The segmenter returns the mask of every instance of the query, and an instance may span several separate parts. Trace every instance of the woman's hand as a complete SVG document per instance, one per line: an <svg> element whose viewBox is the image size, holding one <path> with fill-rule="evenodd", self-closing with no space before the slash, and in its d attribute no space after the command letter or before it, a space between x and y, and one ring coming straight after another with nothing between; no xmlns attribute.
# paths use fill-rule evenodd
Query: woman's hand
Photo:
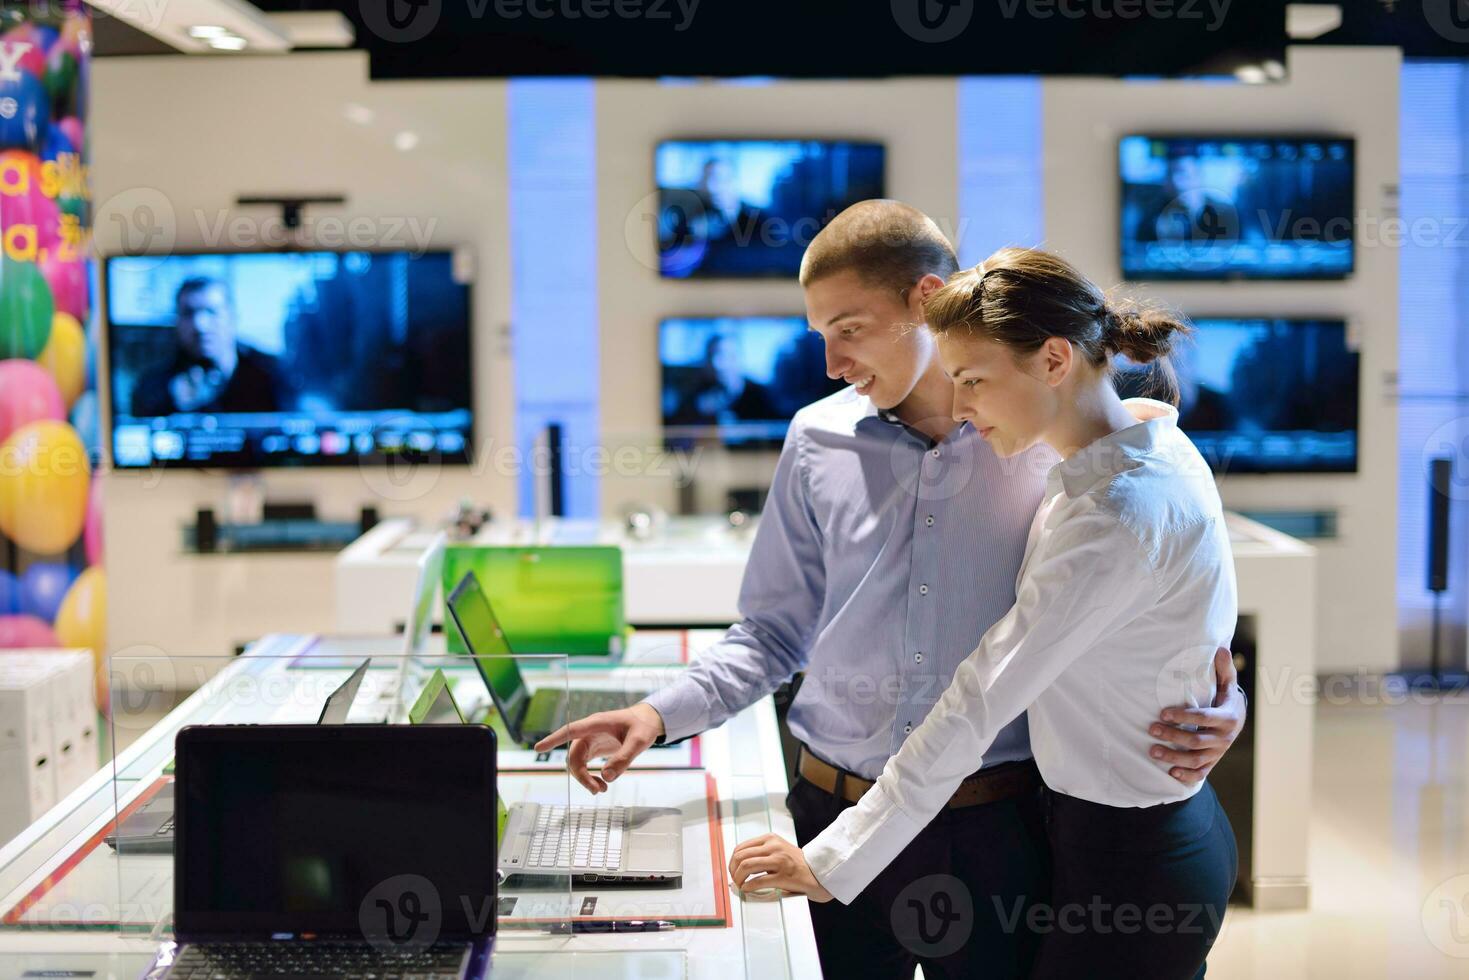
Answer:
<svg viewBox="0 0 1469 980"><path fill-rule="evenodd" d="M775 834L765 834L743 842L734 849L728 868L736 887L742 891L769 888L778 888L788 893L804 895L814 902L830 902L834 896L824 888L811 871L800 848Z"/></svg>

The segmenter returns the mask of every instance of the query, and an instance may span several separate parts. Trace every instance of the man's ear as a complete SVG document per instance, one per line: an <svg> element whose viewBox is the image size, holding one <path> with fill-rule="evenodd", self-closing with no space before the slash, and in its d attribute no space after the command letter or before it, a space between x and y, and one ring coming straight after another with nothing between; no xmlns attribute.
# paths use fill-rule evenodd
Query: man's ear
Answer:
<svg viewBox="0 0 1469 980"><path fill-rule="evenodd" d="M925 300L946 283L940 276L931 273L925 275L906 291L906 300L912 319L914 323L924 323L923 307Z"/></svg>

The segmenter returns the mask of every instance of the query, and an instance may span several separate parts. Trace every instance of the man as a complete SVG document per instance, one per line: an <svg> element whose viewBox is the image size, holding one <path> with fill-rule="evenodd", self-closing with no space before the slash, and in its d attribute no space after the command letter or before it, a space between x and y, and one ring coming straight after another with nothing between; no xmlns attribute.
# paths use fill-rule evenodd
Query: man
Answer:
<svg viewBox="0 0 1469 980"><path fill-rule="evenodd" d="M170 362L145 374L137 383L130 403L135 417L161 416L177 413L271 412L279 408L276 359L238 341L226 286L222 281L196 276L183 281L176 292L176 353Z"/></svg>
<svg viewBox="0 0 1469 980"><path fill-rule="evenodd" d="M596 794L654 741L681 739L722 722L804 668L805 678L789 710L789 728L802 743L798 780L787 801L802 845L854 803L931 708L986 630L1010 608L1027 537L1053 457L1036 450L1003 463L974 431L952 420L952 391L923 324L922 300L958 268L954 252L931 219L896 201L866 201L843 211L811 242L800 268L809 324L825 341L828 374L853 386L798 411L787 436L742 585L739 622L675 683L633 707L572 722L537 745L538 751L571 741L567 764L579 782ZM854 902L810 905L825 975L911 977L920 961L927 976L1024 976L1033 940L1024 930L1024 904L1045 899L1048 853L1035 807L1038 784L1023 716L1010 725L947 808ZM1167 709L1151 733L1162 742L1150 754L1183 782L1202 780L1243 726L1244 706L1226 650L1215 658L1220 692L1212 709ZM913 917L951 914L967 890L972 919L956 944ZM588 770L589 759L607 756L599 776Z"/></svg>

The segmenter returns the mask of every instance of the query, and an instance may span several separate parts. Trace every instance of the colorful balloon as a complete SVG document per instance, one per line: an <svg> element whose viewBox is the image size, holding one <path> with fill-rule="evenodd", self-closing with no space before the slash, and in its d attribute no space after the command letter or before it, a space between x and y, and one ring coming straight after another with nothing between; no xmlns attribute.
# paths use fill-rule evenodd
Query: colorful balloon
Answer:
<svg viewBox="0 0 1469 980"><path fill-rule="evenodd" d="M102 564L104 552L104 520L102 490L102 481L100 477L94 479L90 490L87 514L83 535L86 559L89 565L98 566Z"/></svg>
<svg viewBox="0 0 1469 980"><path fill-rule="evenodd" d="M86 359L85 338L80 324L72 314L58 311L53 318L51 334L47 344L36 361L51 374L62 397L69 409L81 393L85 384Z"/></svg>
<svg viewBox="0 0 1469 980"><path fill-rule="evenodd" d="M79 258L66 258L52 252L40 264L41 273L50 287L55 310L80 320L86 318L89 306L87 264Z"/></svg>
<svg viewBox="0 0 1469 980"><path fill-rule="evenodd" d="M55 621L55 633L63 647L90 648L94 659L95 692L100 706L107 704L106 683L106 617L107 595L105 574L99 566L92 566L83 571L73 583L62 602Z"/></svg>
<svg viewBox="0 0 1469 980"><path fill-rule="evenodd" d="M44 84L59 114L69 110L72 96L78 73L78 52L65 44L57 44L48 52L45 64Z"/></svg>
<svg viewBox="0 0 1469 980"><path fill-rule="evenodd" d="M39 149L50 120L50 96L41 79L29 72L19 72L7 77L0 77L0 147L14 147L34 150Z"/></svg>
<svg viewBox="0 0 1469 980"><path fill-rule="evenodd" d="M0 615L0 649L36 648L45 649L55 649L62 646L55 632L44 621L28 615Z"/></svg>
<svg viewBox="0 0 1469 980"><path fill-rule="evenodd" d="M13 615L19 611L20 601L20 587L18 579L8 571L0 568L0 616Z"/></svg>
<svg viewBox="0 0 1469 980"><path fill-rule="evenodd" d="M41 155L42 161L54 161L63 154L75 153L79 150L60 127L57 122L53 122L48 128L47 135L42 145Z"/></svg>
<svg viewBox="0 0 1469 980"><path fill-rule="evenodd" d="M16 429L35 421L45 420L64 421L65 407L61 393L54 379L47 369L30 360L18 359L0 360L0 442L4 442Z"/></svg>
<svg viewBox="0 0 1469 980"><path fill-rule="evenodd" d="M48 623L55 621L64 598L78 574L77 570L61 562L39 562L30 566L20 577L20 613L34 616Z"/></svg>
<svg viewBox="0 0 1469 980"><path fill-rule="evenodd" d="M36 421L17 429L0 447L0 530L21 547L45 555L61 553L77 541L84 526L90 480L90 467L86 451L74 429L66 422Z"/></svg>
<svg viewBox="0 0 1469 980"><path fill-rule="evenodd" d="M21 358L34 359L45 347L51 331L54 308L49 287L36 264L3 258L0 262L0 358Z"/></svg>

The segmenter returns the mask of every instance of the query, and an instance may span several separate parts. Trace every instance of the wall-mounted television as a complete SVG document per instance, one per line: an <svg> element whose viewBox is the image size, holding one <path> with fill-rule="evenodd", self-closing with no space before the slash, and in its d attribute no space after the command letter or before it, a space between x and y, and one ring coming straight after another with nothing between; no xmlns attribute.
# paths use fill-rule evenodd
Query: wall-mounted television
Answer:
<svg viewBox="0 0 1469 980"><path fill-rule="evenodd" d="M819 140L729 139L723 140L675 140L659 143L655 153L655 177L658 190L658 235L660 274L668 278L708 278L795 277L806 246L830 219L855 202L884 196L885 148L877 143Z"/></svg>
<svg viewBox="0 0 1469 980"><path fill-rule="evenodd" d="M1195 333L1176 347L1172 360L1180 383L1180 426L1217 473L1253 473L1354 472L1358 469L1359 355L1346 322L1339 319L1201 318L1194 320ZM1116 385L1124 396L1149 395L1156 392L1152 369L1117 359Z"/></svg>
<svg viewBox="0 0 1469 980"><path fill-rule="evenodd" d="M453 252L309 252L209 253L111 257L106 262L105 290L109 348L113 462L116 467L257 467L352 464L391 457L467 463L473 438L470 286Z"/></svg>
<svg viewBox="0 0 1469 980"><path fill-rule="evenodd" d="M713 441L734 448L778 448L785 435L791 418L798 409L847 386L843 381L826 377L824 341L808 328L803 316L772 317L674 318L662 320L659 333L659 349L662 372L661 400L665 437L673 446Z"/></svg>
<svg viewBox="0 0 1469 980"><path fill-rule="evenodd" d="M1354 270L1354 139L1342 137L1246 137L1129 135L1118 143L1121 184L1120 243L1122 275L1133 280L1304 279L1341 279Z"/></svg>

